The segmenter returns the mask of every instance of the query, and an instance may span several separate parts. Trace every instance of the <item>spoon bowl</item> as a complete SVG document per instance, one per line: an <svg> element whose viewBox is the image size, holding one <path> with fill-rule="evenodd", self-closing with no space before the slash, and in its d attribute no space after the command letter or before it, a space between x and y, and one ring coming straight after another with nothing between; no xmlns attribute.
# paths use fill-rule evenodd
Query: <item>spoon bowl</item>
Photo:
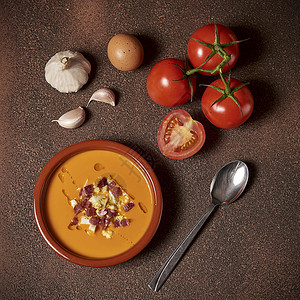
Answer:
<svg viewBox="0 0 300 300"><path fill-rule="evenodd" d="M249 173L247 165L243 161L236 160L224 165L215 175L211 183L210 189L211 203L205 213L200 218L184 239L182 241L173 252L153 278L148 286L155 292L159 290L170 275L200 230L207 219L216 207L223 204L229 204L236 200L244 190L248 181Z"/></svg>
<svg viewBox="0 0 300 300"><path fill-rule="evenodd" d="M223 166L216 174L211 182L210 191L211 198L213 203L217 205L223 204L227 204L231 203L237 199L241 194L244 190L247 184L249 175L249 171L247 165L241 161L237 160L229 163Z"/></svg>

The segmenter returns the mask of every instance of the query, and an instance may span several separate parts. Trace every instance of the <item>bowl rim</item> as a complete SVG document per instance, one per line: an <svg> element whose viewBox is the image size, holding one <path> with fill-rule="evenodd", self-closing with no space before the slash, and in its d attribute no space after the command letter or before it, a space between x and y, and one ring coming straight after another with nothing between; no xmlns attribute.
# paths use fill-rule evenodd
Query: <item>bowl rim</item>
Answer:
<svg viewBox="0 0 300 300"><path fill-rule="evenodd" d="M49 160L40 173L35 186L33 196L33 208L35 221L42 236L48 245L60 256L67 260L76 264L91 267L103 267L115 265L126 261L132 258L142 251L151 240L156 232L162 216L163 202L161 188L157 177L150 165L144 158L131 148L115 141L103 140L88 140L71 145L60 151ZM71 251L66 248L57 241L48 228L45 219L45 215L42 206L42 202L47 185L48 180L56 169L65 161L71 157L83 152L91 150L105 150L114 152L122 155L133 162L143 173L147 180L152 191L154 207L151 221L145 233L139 241L132 247L124 252L112 257L106 258L91 258L82 256Z"/></svg>

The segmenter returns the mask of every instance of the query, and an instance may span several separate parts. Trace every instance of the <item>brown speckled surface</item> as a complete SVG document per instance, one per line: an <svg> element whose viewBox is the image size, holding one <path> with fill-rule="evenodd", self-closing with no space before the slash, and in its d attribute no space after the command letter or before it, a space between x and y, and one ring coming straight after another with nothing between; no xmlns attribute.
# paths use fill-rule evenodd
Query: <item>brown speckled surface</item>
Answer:
<svg viewBox="0 0 300 300"><path fill-rule="evenodd" d="M1 299L230 299L299 299L299 129L299 4L296 0L188 1L140 1L5 1L0 3L0 140L1 170L0 174L1 210L0 259ZM62 149L77 142L91 139L105 139L117 141L136 149L151 163L162 185L164 200L164 212L158 232L148 246L138 255L129 261L113 267L94 269L71 264L55 254L44 241L35 224L32 207L32 195L38 175L49 159ZM169 57L184 58L189 37L197 28L210 22L212 17L233 30L240 39L250 37L250 41L242 44L240 58L231 75L249 84L255 100L254 114L244 125L232 130L219 130L208 123L201 112L199 98L203 90L199 89L196 101L181 106L206 126L207 138L204 148L194 157L180 161L172 161L161 156L156 143L156 132L161 119L172 109L158 106L150 100L146 90L147 74L156 61ZM155 294L146 286L153 275L206 208L209 202L209 185L214 174L224 163L240 158L249 165L250 180L245 193L235 204L219 208L212 216L202 232L159 293ZM76 94L62 94L53 89L44 79L44 67L49 58L58 51L68 49L81 51L91 61L93 70L87 85ZM143 65L134 72L119 72L109 63L105 49L110 38L118 32L128 32L137 36L145 47L145 59ZM68 110L85 105L93 92L100 87L110 87L116 92L118 100L117 106L91 104L88 121L76 131L65 130L50 121ZM200 77L207 84L211 79Z"/></svg>

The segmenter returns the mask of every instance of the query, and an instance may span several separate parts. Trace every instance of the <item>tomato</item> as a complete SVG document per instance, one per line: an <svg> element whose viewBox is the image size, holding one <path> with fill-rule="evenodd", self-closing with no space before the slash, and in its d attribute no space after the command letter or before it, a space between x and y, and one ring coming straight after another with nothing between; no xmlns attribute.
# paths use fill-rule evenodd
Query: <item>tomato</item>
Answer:
<svg viewBox="0 0 300 300"><path fill-rule="evenodd" d="M190 114L184 110L173 110L165 116L160 125L157 136L157 140L159 148L162 154L167 157L171 159L183 159L189 157L193 155L201 149L205 141L206 136L204 128L200 122L193 120Z"/></svg>
<svg viewBox="0 0 300 300"><path fill-rule="evenodd" d="M213 70L221 63L223 59L220 55L224 56L224 51L231 55L230 60L225 65L222 69L223 73L227 71L233 67L236 63L238 59L239 55L239 46L236 35L230 29L225 26L217 24L209 24L198 29L193 33L189 40L187 50L189 59L194 68L199 68L207 70ZM219 38L219 43L215 38L215 27L216 25ZM213 75L219 72L212 74L202 71L198 72L205 75ZM207 58L210 54L216 53L205 63L204 63ZM211 48L198 42L198 41L206 43L211 45ZM234 43L228 46L225 45L229 43Z"/></svg>
<svg viewBox="0 0 300 300"><path fill-rule="evenodd" d="M185 75L185 63L178 59L173 58L169 58L160 61L153 66L148 75L147 82L147 90L150 97L153 101L160 105L168 107L173 107L178 106L185 103L191 99L196 87L196 79L192 77L186 78Z"/></svg>
<svg viewBox="0 0 300 300"><path fill-rule="evenodd" d="M231 78L229 82L225 79L230 90L226 92L226 86L221 79L214 81L211 85L207 87L202 96L201 103L202 110L207 119L213 124L217 127L227 129L236 127L242 124L249 118L253 111L254 103L252 94L248 87L241 82L235 79ZM222 97L222 91L214 89L212 86L216 87L220 89L224 89L224 99L214 104L214 102ZM236 100L238 103L237 105Z"/></svg>

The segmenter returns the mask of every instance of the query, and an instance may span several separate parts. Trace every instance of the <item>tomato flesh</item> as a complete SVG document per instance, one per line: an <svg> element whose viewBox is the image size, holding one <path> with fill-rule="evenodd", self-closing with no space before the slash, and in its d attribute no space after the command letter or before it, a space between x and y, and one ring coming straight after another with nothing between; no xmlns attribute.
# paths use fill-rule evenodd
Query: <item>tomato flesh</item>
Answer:
<svg viewBox="0 0 300 300"><path fill-rule="evenodd" d="M214 24L208 24L196 30L192 35L189 40L187 50L189 59L194 68L201 66L200 68L208 70L212 70L218 66L222 61L222 57L217 53L212 57L204 64L204 62L211 52L211 49L204 45L199 43L194 39L213 45L215 41L215 29ZM219 36L219 40L220 44L230 43L238 40L233 31L223 25L217 24L217 28ZM231 54L231 58L228 63L222 69L223 73L227 72L230 69L235 65L238 59L239 55L239 44L237 43L230 46L223 48L229 54ZM203 71L199 71L200 74L207 75L215 75Z"/></svg>
<svg viewBox="0 0 300 300"><path fill-rule="evenodd" d="M174 159L183 159L189 157L193 155L201 149L205 141L205 137L206 137L204 128L200 122L193 120L189 113L183 110L174 110L165 116L160 125L157 136L158 145L160 150L162 154L169 158Z"/></svg>

